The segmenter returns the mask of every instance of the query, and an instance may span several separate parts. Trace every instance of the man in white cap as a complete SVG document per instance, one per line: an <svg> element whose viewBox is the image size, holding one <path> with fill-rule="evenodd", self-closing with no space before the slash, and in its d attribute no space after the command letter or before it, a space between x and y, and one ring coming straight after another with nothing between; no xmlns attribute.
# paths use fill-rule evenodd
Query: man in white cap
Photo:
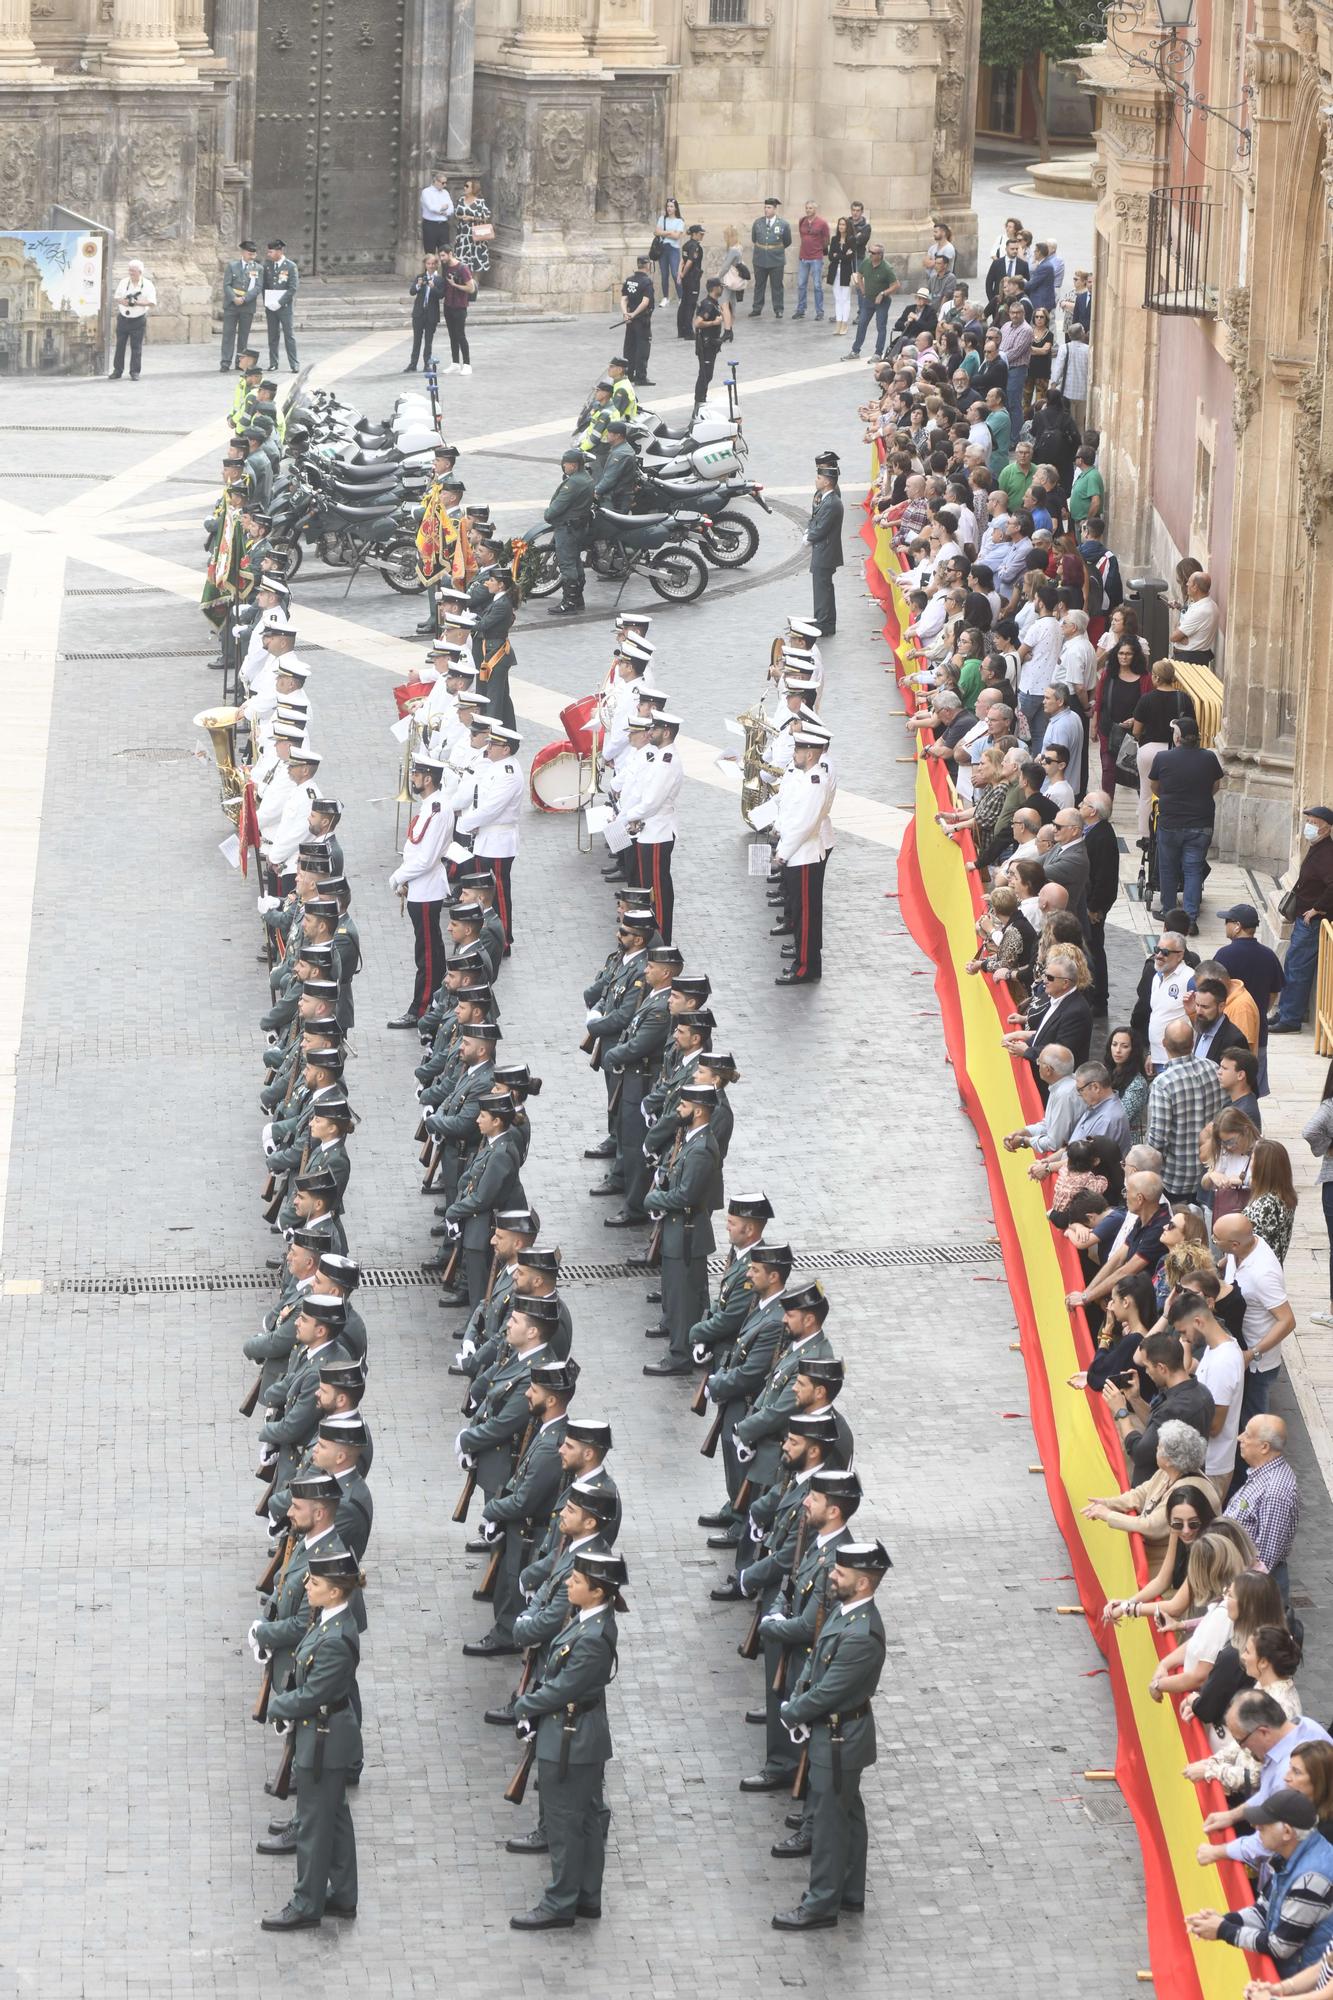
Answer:
<svg viewBox="0 0 1333 2000"><path fill-rule="evenodd" d="M448 890L444 854L453 836L454 815L441 794L444 760L423 751L412 758L410 784L418 804L407 829L401 864L390 879L390 886L406 906L413 925L416 973L412 998L404 1015L387 1023L389 1029L415 1029L443 975L444 957L440 925L441 907Z"/></svg>
<svg viewBox="0 0 1333 2000"><path fill-rule="evenodd" d="M775 857L783 875L783 892L786 920L778 929L788 931L793 938L792 964L774 980L780 986L817 982L822 976L823 878L833 839L828 821L831 780L822 760L829 743L829 732L806 725L794 734L793 767L783 780L778 799L778 815L774 825Z"/></svg>
<svg viewBox="0 0 1333 2000"><path fill-rule="evenodd" d="M282 895L294 889L297 850L309 837L310 807L321 796L317 777L323 756L303 739L292 746L287 761L288 788L276 826L265 836L262 851L273 873L280 881Z"/></svg>
<svg viewBox="0 0 1333 2000"><path fill-rule="evenodd" d="M129 350L130 380L140 378L143 346L149 311L158 304L155 286L145 272L141 261L135 258L129 261L126 276L115 286L116 322L116 343L110 379L122 379L127 345Z"/></svg>
<svg viewBox="0 0 1333 2000"><path fill-rule="evenodd" d="M651 746L630 827L638 842L638 884L650 892L663 944L671 944L674 901L671 862L677 829L676 806L685 773L675 745L682 719L660 707L655 715L650 736Z"/></svg>
<svg viewBox="0 0 1333 2000"><path fill-rule="evenodd" d="M496 881L496 907L507 939L506 956L513 938L511 876L518 845L518 822L524 791L523 771L516 755L521 739L518 730L495 721L490 726L488 746L474 773L471 804L458 814L457 833L472 836L473 855L488 862Z"/></svg>

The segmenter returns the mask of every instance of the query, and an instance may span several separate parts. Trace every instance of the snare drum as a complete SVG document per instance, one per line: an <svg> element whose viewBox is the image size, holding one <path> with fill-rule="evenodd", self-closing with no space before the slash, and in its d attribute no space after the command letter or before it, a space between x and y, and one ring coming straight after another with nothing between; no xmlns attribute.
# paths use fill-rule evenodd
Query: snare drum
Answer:
<svg viewBox="0 0 1333 2000"><path fill-rule="evenodd" d="M542 811L552 813L576 812L592 798L594 784L592 763L588 757L580 757L571 740L561 739L541 747L533 756L530 771L530 795L535 806Z"/></svg>

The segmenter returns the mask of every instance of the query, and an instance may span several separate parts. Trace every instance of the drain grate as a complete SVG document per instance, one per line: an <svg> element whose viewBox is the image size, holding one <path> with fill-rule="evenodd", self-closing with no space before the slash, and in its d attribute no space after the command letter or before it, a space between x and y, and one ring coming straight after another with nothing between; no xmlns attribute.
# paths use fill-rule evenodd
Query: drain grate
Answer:
<svg viewBox="0 0 1333 2000"><path fill-rule="evenodd" d="M253 1271L157 1272L61 1277L37 1281L43 1291L65 1295L100 1296L210 1295L240 1291L272 1291L277 1283L274 1271ZM796 1252L797 1271L932 1267L1000 1261L999 1244L980 1241L951 1244L906 1244L865 1251ZM364 1268L360 1282L368 1289L401 1289L438 1284L438 1276L411 1265ZM562 1282L567 1285L642 1278L643 1274L623 1262L611 1263L570 1263L562 1266ZM719 1276L725 1264L725 1252L708 1260L711 1275Z"/></svg>
<svg viewBox="0 0 1333 2000"><path fill-rule="evenodd" d="M194 649L176 650L154 649L150 648L129 652L66 652L59 656L62 662L96 663L147 662L158 660L207 660L215 656L207 652Z"/></svg>
<svg viewBox="0 0 1333 2000"><path fill-rule="evenodd" d="M63 593L65 597L76 598L101 598L138 596L152 594L168 594L158 586L109 586L102 588L67 588Z"/></svg>
<svg viewBox="0 0 1333 2000"><path fill-rule="evenodd" d="M8 424L0 426L0 432L12 434L81 434L157 436L174 437L187 436L188 432L177 429L148 428L123 425L97 426L81 425L41 425Z"/></svg>
<svg viewBox="0 0 1333 2000"><path fill-rule="evenodd" d="M112 754L116 757L127 760L163 763L174 761L189 761L194 759L195 754L193 750L168 747L137 747L119 750Z"/></svg>
<svg viewBox="0 0 1333 2000"><path fill-rule="evenodd" d="M1095 1823L1106 1826L1133 1825L1133 1816L1123 1795L1117 1788L1084 1795L1081 1801L1084 1810Z"/></svg>

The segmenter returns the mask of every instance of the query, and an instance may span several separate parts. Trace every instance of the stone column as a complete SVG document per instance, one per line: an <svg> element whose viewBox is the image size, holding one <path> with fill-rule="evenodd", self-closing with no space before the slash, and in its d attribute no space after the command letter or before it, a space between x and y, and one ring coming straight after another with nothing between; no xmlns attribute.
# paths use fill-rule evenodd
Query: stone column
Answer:
<svg viewBox="0 0 1333 2000"><path fill-rule="evenodd" d="M1229 779L1218 801L1218 851L1225 857L1285 859L1290 835L1290 798L1301 668L1299 638L1305 553L1290 470L1295 458L1301 376L1299 361L1275 358L1298 355L1307 330L1287 324L1285 274L1289 254L1291 122L1301 72L1295 51L1257 41L1250 50L1250 73L1257 86L1249 176L1253 204L1248 219L1249 284L1224 290L1220 305L1235 382L1232 417L1237 444L1223 673L1225 708L1217 747Z"/></svg>
<svg viewBox="0 0 1333 2000"><path fill-rule="evenodd" d="M44 78L52 73L39 62L31 32L31 0L0 0L0 80L25 82Z"/></svg>
<svg viewBox="0 0 1333 2000"><path fill-rule="evenodd" d="M205 13L205 0L174 0L174 21L177 44L182 55L188 62L211 61L213 54L206 30Z"/></svg>
<svg viewBox="0 0 1333 2000"><path fill-rule="evenodd" d="M665 58L652 23L652 0L597 0L592 43L593 54L605 67L614 68L628 63L641 65L659 63Z"/></svg>
<svg viewBox="0 0 1333 2000"><path fill-rule="evenodd" d="M529 69L552 70L584 69L591 66L584 6L580 0L520 0L518 29L515 35L501 45L501 59L507 64Z"/></svg>
<svg viewBox="0 0 1333 2000"><path fill-rule="evenodd" d="M938 28L939 67L936 75L932 165L930 195L933 217L949 226L957 249L956 274L961 277L984 276L985 263L978 261L977 220L971 202L975 146L976 88L981 16L981 0L948 0L947 13ZM899 46L915 51L918 39L913 26L897 29Z"/></svg>
<svg viewBox="0 0 1333 2000"><path fill-rule="evenodd" d="M180 50L175 33L175 0L114 0L112 31L105 58L105 68L117 81L150 80L168 71L179 72L182 66Z"/></svg>
<svg viewBox="0 0 1333 2000"><path fill-rule="evenodd" d="M471 158L475 59L475 0L453 0L450 31L446 140L446 157L451 162L466 162Z"/></svg>

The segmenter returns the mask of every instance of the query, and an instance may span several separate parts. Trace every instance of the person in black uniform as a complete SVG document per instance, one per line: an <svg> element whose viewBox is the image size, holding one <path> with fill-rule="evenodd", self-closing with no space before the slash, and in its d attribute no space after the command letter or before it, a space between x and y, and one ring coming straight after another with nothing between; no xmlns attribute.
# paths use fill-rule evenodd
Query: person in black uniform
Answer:
<svg viewBox="0 0 1333 2000"><path fill-rule="evenodd" d="M694 387L694 399L696 410L706 401L719 352L725 325L721 278L708 280L703 298L699 300L692 322L695 336L695 350L699 366Z"/></svg>
<svg viewBox="0 0 1333 2000"><path fill-rule="evenodd" d="M503 571L495 567L484 576L488 600L481 609L473 638L474 658L479 670L479 688L489 703L489 720L512 730L516 728L516 719L509 687L509 675L516 658L509 636L517 615L512 579Z"/></svg>
<svg viewBox="0 0 1333 2000"><path fill-rule="evenodd" d="M654 386L646 372L652 337L652 319L656 295L649 274L650 261L645 255L636 259L636 271L626 278L621 288L622 314L625 324L624 350L631 382L637 386Z"/></svg>

